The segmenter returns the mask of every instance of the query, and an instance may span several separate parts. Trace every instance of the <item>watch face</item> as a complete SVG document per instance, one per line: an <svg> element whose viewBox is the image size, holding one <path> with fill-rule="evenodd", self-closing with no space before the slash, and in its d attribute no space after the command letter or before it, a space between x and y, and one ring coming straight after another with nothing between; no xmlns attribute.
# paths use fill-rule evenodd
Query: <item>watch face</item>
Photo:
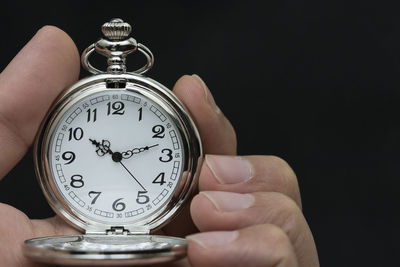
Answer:
<svg viewBox="0 0 400 267"><path fill-rule="evenodd" d="M49 133L48 162L52 182L67 205L82 218L87 218L100 224L117 225L131 224L150 217L167 206L180 182L184 168L185 151L179 124L171 112L156 98L147 96L134 90L107 89L94 92L82 97L67 105L59 112Z"/></svg>

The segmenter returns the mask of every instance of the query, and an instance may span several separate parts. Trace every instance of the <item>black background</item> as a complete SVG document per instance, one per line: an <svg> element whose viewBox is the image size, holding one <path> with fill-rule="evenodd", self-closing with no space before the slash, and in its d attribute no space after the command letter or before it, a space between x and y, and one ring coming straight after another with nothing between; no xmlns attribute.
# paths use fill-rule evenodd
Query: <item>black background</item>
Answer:
<svg viewBox="0 0 400 267"><path fill-rule="evenodd" d="M285 1L218 1L214 3L181 1L112 1L108 3L92 2L54 1L46 6L34 1L24 5L18 1L1 3L1 16L0 67L4 68L13 57L42 25L51 24L60 27L72 37L81 51L101 36L100 25L112 17L120 17L133 24L133 36L152 50L156 59L156 65L148 75L171 88L180 75L197 73L206 81L220 107L233 124L238 134L238 154L275 154L287 160L297 173L302 193L304 212L314 234L322 266L398 266L396 257L400 232L397 161L399 157L400 121L398 117L400 56L400 18L397 6L377 1ZM34 219L53 215L35 180L31 151L0 183L0 200L21 209ZM89 75L83 71L81 76Z"/></svg>

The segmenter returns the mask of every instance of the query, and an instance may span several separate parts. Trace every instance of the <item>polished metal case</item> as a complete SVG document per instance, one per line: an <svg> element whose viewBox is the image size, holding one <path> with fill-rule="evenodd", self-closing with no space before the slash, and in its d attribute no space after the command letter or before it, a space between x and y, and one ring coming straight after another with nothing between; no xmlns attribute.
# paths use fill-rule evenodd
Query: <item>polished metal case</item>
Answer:
<svg viewBox="0 0 400 267"><path fill-rule="evenodd" d="M42 123L40 130L36 138L34 149L34 156L35 170L41 187L49 203L55 212L71 225L86 234L83 235L37 238L25 241L23 248L24 254L28 257L40 262L73 265L144 265L174 260L186 256L186 240L181 238L149 235L151 233L172 221L187 200L197 188L198 171L201 165L203 156L200 137L195 125L188 112L172 92L159 83L147 77L140 75L151 67L153 60L151 52L144 46L139 44L139 51L146 55L148 62L145 67L136 72L127 73L125 67L125 58L121 61L115 60L110 62L110 57L115 59L115 51L108 54L110 67L107 74L99 74L98 70L88 65L88 57L95 47L91 46L83 53L82 60L84 66L96 75L81 80L65 91L56 99ZM133 91L150 99L164 109L174 122L181 135L184 154L182 175L170 201L163 207L147 217L133 223L116 225L99 223L87 217L70 207L56 186L49 162L50 146L54 136L55 129L64 112L85 97L105 90L124 91ZM123 20L114 20L109 23L116 22L106 29L114 30L114 24L121 24Z"/></svg>
<svg viewBox="0 0 400 267"><path fill-rule="evenodd" d="M154 215L136 223L128 225L118 225L132 233L148 234L151 230L158 228L171 217L180 206L190 193L191 185L194 185L196 171L201 153L200 139L194 124L185 109L176 97L166 88L160 84L149 78L137 75L127 74L103 74L94 76L81 80L65 92L61 98L56 101L42 126L40 133L37 137L34 149L34 159L37 177L45 195L50 204L57 213L71 223L71 225L89 233L103 233L111 227L116 225L104 225L85 217L70 208L65 200L59 192L56 186L52 176L49 164L50 142L54 138L53 134L58 123L65 111L86 96L100 92L104 90L123 91L133 91L145 96L153 101L163 108L170 116L179 130L182 138L185 157L183 163L183 176L168 206L164 209L160 210ZM125 88L107 88L107 84L114 84L115 82L119 84L125 84Z"/></svg>

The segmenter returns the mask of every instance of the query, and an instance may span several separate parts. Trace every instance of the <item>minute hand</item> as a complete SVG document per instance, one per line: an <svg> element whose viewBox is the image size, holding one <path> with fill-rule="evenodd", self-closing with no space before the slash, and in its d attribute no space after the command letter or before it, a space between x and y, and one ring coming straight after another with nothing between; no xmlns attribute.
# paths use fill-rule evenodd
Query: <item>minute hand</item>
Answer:
<svg viewBox="0 0 400 267"><path fill-rule="evenodd" d="M143 190L147 192L147 191L144 187L134 176L121 161L119 162L123 167L130 175L142 188Z"/></svg>
<svg viewBox="0 0 400 267"><path fill-rule="evenodd" d="M158 146L160 144L154 144L156 145L147 146L138 148L134 148L130 150L124 151L126 152L121 153L123 158L125 159L129 159L131 157L135 154L138 154L148 150L151 148Z"/></svg>

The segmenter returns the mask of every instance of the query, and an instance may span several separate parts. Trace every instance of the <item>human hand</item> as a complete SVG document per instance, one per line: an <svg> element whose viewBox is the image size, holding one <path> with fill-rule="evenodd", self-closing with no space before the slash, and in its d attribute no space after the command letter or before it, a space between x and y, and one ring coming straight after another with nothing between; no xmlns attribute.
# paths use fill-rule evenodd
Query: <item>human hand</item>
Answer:
<svg viewBox="0 0 400 267"><path fill-rule="evenodd" d="M209 90L197 76L183 76L174 87L174 92L189 109L199 129L205 153L208 154L202 167L199 180L199 193L175 221L163 228L160 232L168 235L183 236L201 231L200 233L189 236L188 258L171 265L175 266L244 266L298 266L311 267L318 266L318 259L312 235L302 214L300 196L296 178L289 166L279 158L266 156L236 157L236 137L233 128L216 105ZM73 42L65 33L54 27L45 27L37 33L0 75L0 147L4 153L0 153L0 177L4 176L23 156L33 140L41 121L54 98L65 88L77 80L79 72L79 55ZM43 220L31 220L20 211L6 204L0 204L0 257L4 266L40 266L26 259L22 254L21 246L24 240L36 237L55 235L77 234L78 232L57 216ZM9 229L10 225L14 225L12 233Z"/></svg>

